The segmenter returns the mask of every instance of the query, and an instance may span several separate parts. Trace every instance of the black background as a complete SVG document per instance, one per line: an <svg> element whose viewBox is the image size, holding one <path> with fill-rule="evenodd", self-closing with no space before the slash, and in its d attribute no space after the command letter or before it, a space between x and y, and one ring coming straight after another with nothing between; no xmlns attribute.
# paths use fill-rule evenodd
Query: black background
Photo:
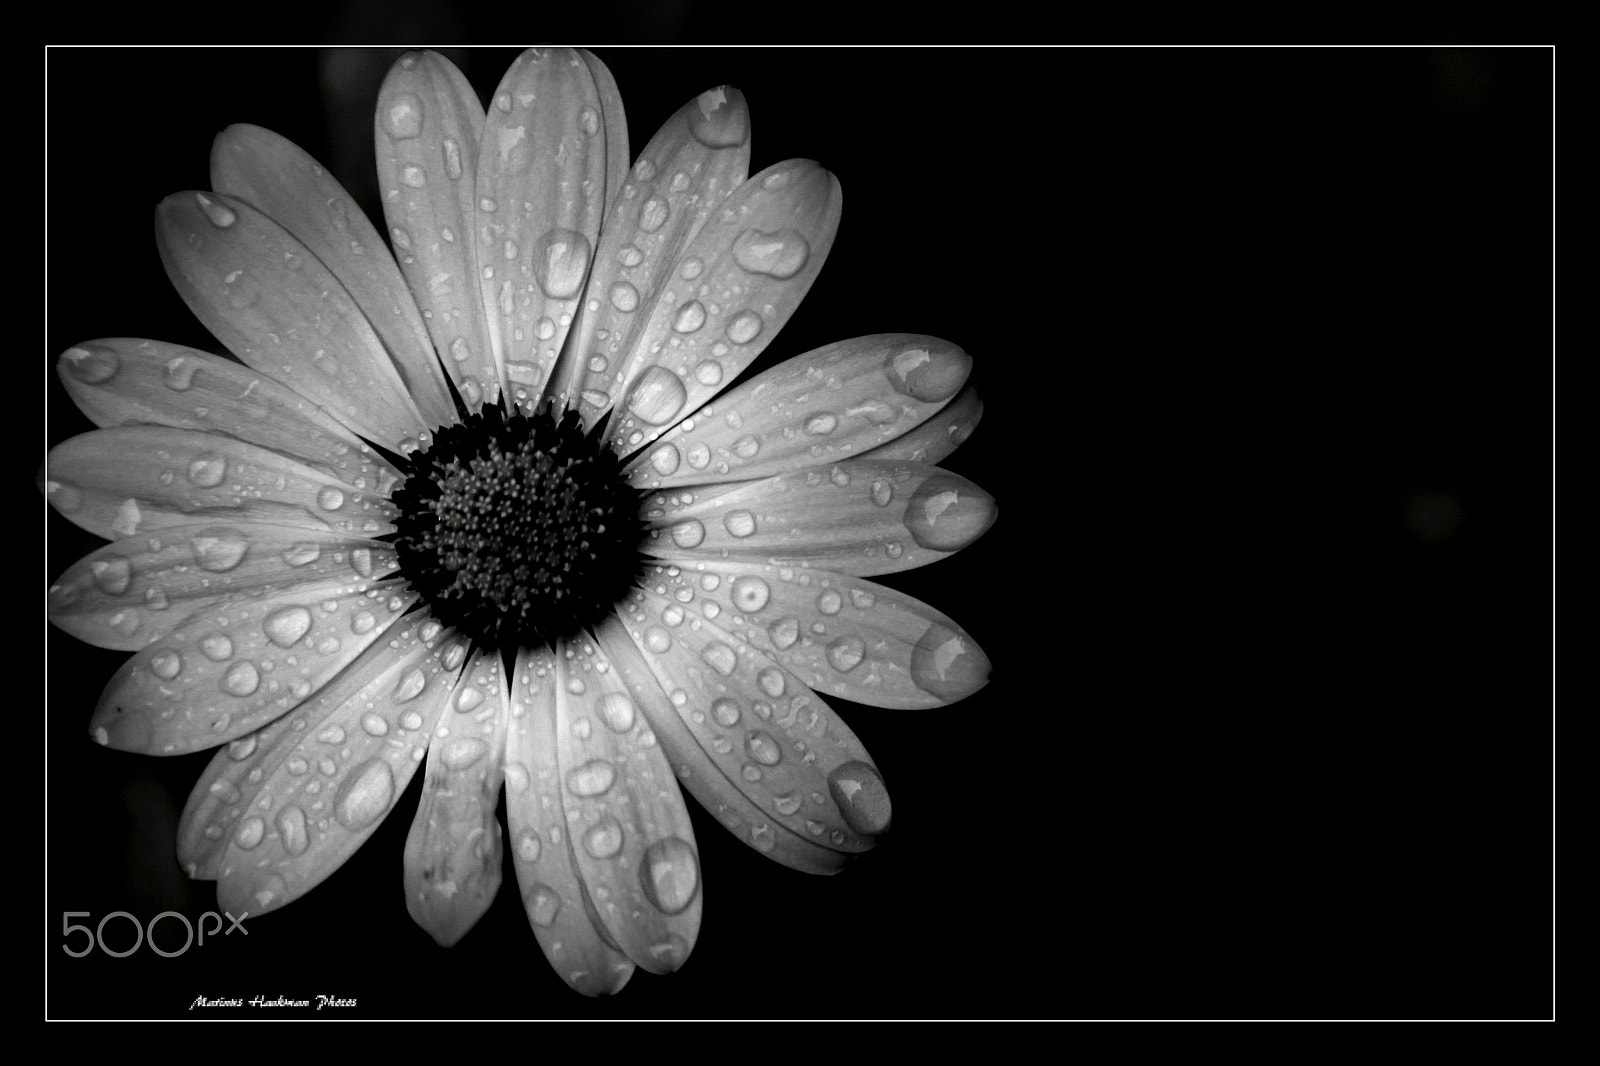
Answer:
<svg viewBox="0 0 1600 1066"><path fill-rule="evenodd" d="M188 1017L195 996L347 996L369 1018L1547 1018L1552 1007L1553 438L1552 275L1553 54L1548 49L602 50L626 102L635 152L683 101L720 82L740 86L753 108L753 172L789 156L816 158L843 182L844 223L818 284L767 354L777 360L856 334L901 330L946 336L974 355L985 422L947 464L995 494L1001 519L982 541L932 568L888 579L960 620L995 662L991 685L965 703L922 714L843 706L891 785L896 825L877 850L832 879L772 865L695 811L707 907L688 966L666 979L639 973L618 998L589 1002L568 991L545 963L509 886L477 928L448 952L410 923L401 896L401 852L417 789L349 864L304 900L175 959L63 955L63 912L199 915L214 905L210 884L186 882L171 856L177 816L208 755L161 761L98 749L84 734L97 694L123 657L46 630L46 1015L59 1018ZM72 343L103 336L143 336L215 348L166 283L152 240L153 205L170 192L206 186L210 138L233 121L272 127L323 160L376 218L370 116L391 51L51 50L47 55L45 444L89 429L54 378L54 358ZM46 514L46 580L98 542ZM449 50L486 99L515 52ZM133 938L120 918L106 927L114 947Z"/></svg>

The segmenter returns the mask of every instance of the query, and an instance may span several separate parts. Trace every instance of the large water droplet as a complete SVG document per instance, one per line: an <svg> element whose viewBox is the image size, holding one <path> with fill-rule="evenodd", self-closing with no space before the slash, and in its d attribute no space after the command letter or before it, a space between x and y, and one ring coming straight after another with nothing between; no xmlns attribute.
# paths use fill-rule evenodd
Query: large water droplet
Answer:
<svg viewBox="0 0 1600 1066"><path fill-rule="evenodd" d="M366 712L361 719L362 729L368 734L375 737L385 736L389 731L388 721L375 712Z"/></svg>
<svg viewBox="0 0 1600 1066"><path fill-rule="evenodd" d="M737 666L737 655L729 645L721 641L713 641L706 646L702 653L703 660L720 674L724 676L730 676Z"/></svg>
<svg viewBox="0 0 1600 1066"><path fill-rule="evenodd" d="M764 323L760 316L754 312L746 310L739 313L730 323L727 329L727 338L735 344L744 345L755 339L763 329Z"/></svg>
<svg viewBox="0 0 1600 1066"><path fill-rule="evenodd" d="M633 728L636 717L636 708L632 699L623 693L613 692L605 695L597 702L596 711L603 722L614 732L625 733Z"/></svg>
<svg viewBox="0 0 1600 1066"><path fill-rule="evenodd" d="M698 857L692 845L678 837L666 837L650 845L645 851L640 868L640 881L646 897L657 909L668 915L679 914L688 907L697 893L699 880Z"/></svg>
<svg viewBox="0 0 1600 1066"><path fill-rule="evenodd" d="M678 547L687 549L696 547L703 542L706 532L702 523L695 519L688 519L673 526L671 530L671 538Z"/></svg>
<svg viewBox="0 0 1600 1066"><path fill-rule="evenodd" d="M207 530L190 537L190 542L196 561L201 568L214 573L228 572L238 566L248 551L249 543L243 534L233 530L221 529Z"/></svg>
<svg viewBox="0 0 1600 1066"><path fill-rule="evenodd" d="M803 426L804 430L808 435L819 436L830 434L835 430L838 424L838 419L833 413L824 411L815 413L807 417Z"/></svg>
<svg viewBox="0 0 1600 1066"><path fill-rule="evenodd" d="M264 838L266 829L264 820L257 816L250 816L241 822L234 836L234 841L241 849L250 850L258 846Z"/></svg>
<svg viewBox="0 0 1600 1066"><path fill-rule="evenodd" d="M111 556L90 563L90 569L95 584L102 592L112 596L119 596L126 592L130 586L132 574L131 564L125 557Z"/></svg>
<svg viewBox="0 0 1600 1066"><path fill-rule="evenodd" d="M345 501L344 493L338 488L330 485L320 489L317 495L317 504L324 510L333 511L342 507Z"/></svg>
<svg viewBox="0 0 1600 1066"><path fill-rule="evenodd" d="M198 367L197 361L181 356L177 356L164 363L164 378L166 385L174 391L188 391L192 386L194 377Z"/></svg>
<svg viewBox="0 0 1600 1066"><path fill-rule="evenodd" d="M969 372L970 360L961 349L936 343L930 344L915 343L899 346L886 355L883 370L892 387L901 393L925 402L941 402L953 396L965 382Z"/></svg>
<svg viewBox="0 0 1600 1066"><path fill-rule="evenodd" d="M120 359L113 350L98 346L92 347L76 346L66 350L61 357L61 363L74 378L86 384L100 384L112 378L120 367Z"/></svg>
<svg viewBox="0 0 1600 1066"><path fill-rule="evenodd" d="M594 859L604 859L614 857L622 850L624 831L617 819L609 815L604 815L583 833L582 841L585 851Z"/></svg>
<svg viewBox="0 0 1600 1066"><path fill-rule="evenodd" d="M164 681L171 681L181 672L182 660L178 652L170 649L165 649L154 654L150 662L150 668L153 674Z"/></svg>
<svg viewBox="0 0 1600 1066"><path fill-rule="evenodd" d="M737 90L725 86L705 91L697 98L695 107L689 111L689 124L692 135L703 144L712 148L733 147L744 143L749 136L748 113L742 97Z"/></svg>
<svg viewBox="0 0 1600 1066"><path fill-rule="evenodd" d="M566 776L566 786L573 795L586 798L601 795L611 788L616 776L615 766L610 762L602 759L595 759L569 771Z"/></svg>
<svg viewBox="0 0 1600 1066"><path fill-rule="evenodd" d="M825 589L817 596L816 605L819 611L825 615L837 615L842 608L843 599L840 593L833 589Z"/></svg>
<svg viewBox="0 0 1600 1066"><path fill-rule="evenodd" d="M989 528L997 515L993 500L984 493L948 475L935 474L924 481L908 502L904 522L914 540L922 547L942 551L954 551L969 544Z"/></svg>
<svg viewBox="0 0 1600 1066"><path fill-rule="evenodd" d="M536 280L544 293L554 299L567 299L578 295L587 276L592 250L586 237L574 230L555 228L546 233L537 244L534 251L534 270Z"/></svg>
<svg viewBox="0 0 1600 1066"><path fill-rule="evenodd" d="M552 926L561 908L561 900L559 894L551 887L542 883L534 883L523 895L524 908L531 924L543 928Z"/></svg>
<svg viewBox="0 0 1600 1066"><path fill-rule="evenodd" d="M317 560L320 555L320 546L315 542L306 541L293 544L283 552L282 557L287 564L292 567L304 566Z"/></svg>
<svg viewBox="0 0 1600 1066"><path fill-rule="evenodd" d="M209 659L216 662L222 662L232 658L234 651L234 645L231 639L225 634L214 632L202 638L199 643L202 653Z"/></svg>
<svg viewBox="0 0 1600 1066"><path fill-rule="evenodd" d="M731 591L731 598L736 608L743 613L757 613L766 606L770 596L770 588L764 579L754 575L746 575L734 580Z"/></svg>
<svg viewBox="0 0 1600 1066"><path fill-rule="evenodd" d="M640 298L638 290L630 283L625 281L616 281L609 291L609 298L613 307L619 311L625 312L631 312L637 308Z"/></svg>
<svg viewBox="0 0 1600 1066"><path fill-rule="evenodd" d="M781 650L785 650L794 644L799 634L799 624L798 619L791 617L786 617L771 624L768 631L775 646Z"/></svg>
<svg viewBox="0 0 1600 1066"><path fill-rule="evenodd" d="M312 624L312 614L303 606L291 606L276 611L267 617L263 624L264 631L271 641L281 647L291 647L300 641L310 629Z"/></svg>
<svg viewBox="0 0 1600 1066"><path fill-rule="evenodd" d="M202 193L196 192L195 197L196 204L214 226L221 228L231 227L237 220L237 214L225 204Z"/></svg>
<svg viewBox="0 0 1600 1066"><path fill-rule="evenodd" d="M402 703L410 701L420 695L426 686L427 680L426 676L420 668L414 668L405 675L398 682L394 691L393 698L394 703Z"/></svg>
<svg viewBox="0 0 1600 1066"><path fill-rule="evenodd" d="M786 228L771 233L753 229L744 230L734 241L732 252L735 261L744 271L785 279L792 277L803 268L809 255L809 246L804 236L796 230Z"/></svg>
<svg viewBox="0 0 1600 1066"><path fill-rule="evenodd" d="M762 765L769 766L777 765L782 760L782 752L780 747L769 733L759 730L752 730L746 736L745 747L751 758Z"/></svg>
<svg viewBox="0 0 1600 1066"><path fill-rule="evenodd" d="M340 787L334 801L334 813L338 821L348 829L359 830L369 826L386 812L394 796L395 784L391 769L385 759L374 757L349 775Z"/></svg>
<svg viewBox="0 0 1600 1066"><path fill-rule="evenodd" d="M719 724L725 727L732 727L740 721L741 715L741 709L736 701L727 697L723 697L714 701L711 708L713 717Z"/></svg>
<svg viewBox="0 0 1600 1066"><path fill-rule="evenodd" d="M680 306L676 313L673 323L673 329L680 333L692 333L698 330L704 325L707 315L704 305L699 300L691 300ZM720 367L718 377L720 381Z"/></svg>
<svg viewBox="0 0 1600 1066"><path fill-rule="evenodd" d="M291 805L281 810L275 820L283 847L292 856L297 856L305 852L309 842L304 811L299 806Z"/></svg>
<svg viewBox="0 0 1600 1066"><path fill-rule="evenodd" d="M439 753L442 764L450 770L458 771L467 768L484 756L489 749L484 741L475 737L458 737L446 741L440 748Z"/></svg>
<svg viewBox="0 0 1600 1066"><path fill-rule="evenodd" d="M987 679L990 664L977 645L964 635L939 622L932 622L914 648L911 657L910 678L917 687L943 700L953 700L971 693Z"/></svg>
<svg viewBox="0 0 1600 1066"><path fill-rule="evenodd" d="M757 526L755 516L749 510L735 510L727 514L724 519L724 525L729 534L737 538L747 538L755 533Z"/></svg>
<svg viewBox="0 0 1600 1066"><path fill-rule="evenodd" d="M670 205L663 199L654 196L642 206L639 221L639 226L642 231L648 233L657 231L664 225L670 214Z"/></svg>
<svg viewBox="0 0 1600 1066"><path fill-rule="evenodd" d="M680 454L676 446L670 443L663 443L650 454L650 462L655 471L662 476L669 476L677 470L680 464Z"/></svg>
<svg viewBox="0 0 1600 1066"><path fill-rule="evenodd" d="M869 836L880 834L888 827L891 819L891 806L887 790L878 772L869 764L859 761L851 761L840 765L828 775L829 791L848 825L858 833Z"/></svg>
<svg viewBox="0 0 1600 1066"><path fill-rule="evenodd" d="M424 117L423 103L416 95L409 92L399 92L391 97L384 111L385 124L388 134L395 139L407 139L416 137L421 133Z"/></svg>
<svg viewBox="0 0 1600 1066"><path fill-rule="evenodd" d="M195 457L188 465L187 474L189 481L198 487L205 488L213 488L223 481L226 475L227 463L224 457L213 452L207 452Z"/></svg>
<svg viewBox="0 0 1600 1066"><path fill-rule="evenodd" d="M687 402L687 392L685 386L675 373L659 365L649 367L639 378L629 396L627 407L639 420L653 426L663 425L671 421Z"/></svg>
<svg viewBox="0 0 1600 1066"><path fill-rule="evenodd" d="M865 644L859 636L847 635L834 640L827 648L826 657L831 666L842 673L848 673L861 663L865 656Z"/></svg>
<svg viewBox="0 0 1600 1066"><path fill-rule="evenodd" d="M783 695L786 687L786 682L782 671L775 666L770 666L758 672L757 681L760 688L770 697L777 698Z"/></svg>
<svg viewBox="0 0 1600 1066"><path fill-rule="evenodd" d="M254 663L248 660L243 660L233 664L224 674L221 684L222 689L230 695L241 698L251 696L260 686L260 672Z"/></svg>

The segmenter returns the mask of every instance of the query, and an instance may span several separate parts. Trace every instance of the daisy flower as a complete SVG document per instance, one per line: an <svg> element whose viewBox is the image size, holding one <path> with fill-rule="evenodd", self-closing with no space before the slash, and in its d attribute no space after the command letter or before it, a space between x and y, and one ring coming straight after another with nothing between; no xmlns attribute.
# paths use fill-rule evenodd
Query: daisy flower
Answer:
<svg viewBox="0 0 1600 1066"><path fill-rule="evenodd" d="M989 661L953 619L873 578L927 565L971 544L995 521L995 502L975 484L939 466L980 417L966 352L936 337L885 333L830 344L765 369L751 369L817 278L840 222L840 185L821 165L790 159L750 176L750 112L737 89L715 88L688 102L631 158L616 81L593 54L557 48L523 53L484 107L460 71L434 52L401 57L382 85L374 126L383 226L377 229L327 170L283 137L256 126L230 126L212 146L210 189L174 193L157 207L157 243L172 284L229 357L152 339L86 339L59 356L60 381L96 429L50 450L45 489L56 512L110 543L64 570L48 590L51 622L84 642L132 654L107 686L89 724L96 743L155 756L217 749L178 825L177 859L191 877L218 881L219 908L260 917L317 887L370 837L417 774L423 791L404 849L403 892L410 915L442 945L460 940L499 892L506 853L534 936L560 978L585 995L616 993L637 968L660 974L682 967L699 933L704 875L684 792L747 846L800 871L832 874L889 828L892 810L882 772L826 698L896 709L939 707L983 686Z"/></svg>

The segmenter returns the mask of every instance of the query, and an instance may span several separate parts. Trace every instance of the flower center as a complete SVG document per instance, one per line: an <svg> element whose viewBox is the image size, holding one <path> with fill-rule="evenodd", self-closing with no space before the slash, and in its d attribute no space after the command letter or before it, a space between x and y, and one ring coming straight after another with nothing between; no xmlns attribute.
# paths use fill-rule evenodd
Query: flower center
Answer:
<svg viewBox="0 0 1600 1066"><path fill-rule="evenodd" d="M487 647L530 647L572 637L601 620L635 585L645 527L639 516L640 495L624 478L621 462L597 433L585 434L575 411L558 420L549 408L530 416L489 406L463 423L438 430L429 449L410 455L411 475L393 497L400 510L395 541L402 573L429 604L435 616Z"/></svg>

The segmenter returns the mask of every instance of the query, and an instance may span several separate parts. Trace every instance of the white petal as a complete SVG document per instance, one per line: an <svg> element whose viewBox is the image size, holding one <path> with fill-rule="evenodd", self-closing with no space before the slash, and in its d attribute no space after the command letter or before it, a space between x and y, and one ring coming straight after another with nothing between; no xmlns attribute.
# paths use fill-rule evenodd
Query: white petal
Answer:
<svg viewBox="0 0 1600 1066"><path fill-rule="evenodd" d="M982 418L983 405L973 385L969 383L961 392L933 417L905 435L865 453L862 457L877 460L902 460L935 465L954 452L967 440Z"/></svg>
<svg viewBox="0 0 1600 1066"><path fill-rule="evenodd" d="M399 476L390 464L331 416L301 396L244 365L184 346L157 341L114 338L79 344L63 353L57 365L59 377L82 411L101 428L140 423L222 433L302 460L358 488L374 487L385 496Z"/></svg>
<svg viewBox="0 0 1600 1066"><path fill-rule="evenodd" d="M165 528L157 534L128 537L93 553L68 568L49 589L49 617L54 624L78 638L101 647L135 651L163 637L187 616L236 593L323 588L384 578L399 566L391 547L383 542L308 534L302 529L258 525L247 528L248 548L234 566L219 573L206 564L217 556L219 541L212 525L196 525Z"/></svg>
<svg viewBox="0 0 1600 1066"><path fill-rule="evenodd" d="M392 358L410 394L428 426L454 423L456 413L418 308L392 256L367 217L338 181L300 148L276 133L251 125L233 125L216 137L211 156L211 180L213 189L248 202L299 240L327 266L356 302Z"/></svg>
<svg viewBox="0 0 1600 1066"><path fill-rule="evenodd" d="M837 179L813 162L797 160L777 164L745 182L718 208L688 246L677 276L692 258L703 264L692 279L664 289L653 306L640 306L639 313L650 317L633 342L640 359L629 366L628 379L616 394L620 409L609 430L619 451L630 452L653 440L726 387L754 360L787 321L819 273L837 231L842 200ZM619 290L595 295L616 302Z"/></svg>
<svg viewBox="0 0 1600 1066"><path fill-rule="evenodd" d="M840 342L794 358L750 380L699 411L634 460L629 469L632 482L640 488L724 482L756 478L854 457L907 433L938 412L965 383L972 361L960 348L933 337L891 333Z"/></svg>
<svg viewBox="0 0 1600 1066"><path fill-rule="evenodd" d="M413 919L443 947L455 944L489 908L501 884L502 850L500 826L496 812L502 780L506 720L509 712L508 690L498 653L476 653L448 697L430 743L422 796L404 851L405 903Z"/></svg>
<svg viewBox="0 0 1600 1066"><path fill-rule="evenodd" d="M219 812L218 825L236 808L242 814L229 835L218 868L218 905L231 913L267 914L309 891L342 865L365 841L388 814L423 760L430 733L443 712L466 650L451 637L438 638L438 624L419 617L372 659L375 670L362 672L359 684L344 684L298 711L291 726L271 749L258 755L259 789Z"/></svg>
<svg viewBox="0 0 1600 1066"><path fill-rule="evenodd" d="M262 598L244 593L193 613L163 638L132 656L108 683L89 726L95 741L121 750L160 755L181 754L221 744L254 731L311 697L389 629L417 599L396 580L364 589L366 582L350 583L333 593L318 588L292 589Z"/></svg>
<svg viewBox="0 0 1600 1066"><path fill-rule="evenodd" d="M243 530L252 525L286 525L313 533L373 537L393 532L394 507L388 500L339 481L277 453L224 436L157 426L138 426L94 431L65 441L48 453L46 486L50 502L67 519L97 535L114 540L208 521L234 530L232 536L248 539Z"/></svg>
<svg viewBox="0 0 1600 1066"><path fill-rule="evenodd" d="M625 380L648 314L665 286L687 282L673 272L684 268L697 278L705 265L680 263L684 251L714 211L747 178L749 160L749 112L741 93L730 88L710 92L684 106L664 124L641 153L638 161L613 191L571 354L570 373L556 388L575 402L592 425L612 404L617 387Z"/></svg>
<svg viewBox="0 0 1600 1066"><path fill-rule="evenodd" d="M585 995L596 996L618 993L635 971L634 964L608 940L588 911L588 895L576 864L564 811L558 755L556 670L552 654L544 648L519 654L513 683L505 760L507 814L515 871L524 906L539 945L556 973L570 986Z"/></svg>
<svg viewBox="0 0 1600 1066"><path fill-rule="evenodd" d="M937 468L915 463L849 460L826 467L723 486L658 493L646 500L645 514L653 528L646 552L657 557L685 560L736 559L794 564L859 576L896 572L925 565L971 544L992 525L998 513L993 498L968 480Z"/></svg>
<svg viewBox="0 0 1600 1066"><path fill-rule="evenodd" d="M399 252L399 261L441 360L471 412L499 397L499 378L478 293L478 268L473 236L475 177L484 112L475 91L456 67L436 52L405 53L391 68L380 92L375 131L379 182L387 226Z"/></svg>
<svg viewBox="0 0 1600 1066"><path fill-rule="evenodd" d="M392 450L403 451L402 443L429 429L382 344L353 298L314 254L278 224L248 204L220 193L186 192L167 197L157 208L157 245L171 282L196 316L235 356L251 367L289 387L362 436Z"/></svg>

